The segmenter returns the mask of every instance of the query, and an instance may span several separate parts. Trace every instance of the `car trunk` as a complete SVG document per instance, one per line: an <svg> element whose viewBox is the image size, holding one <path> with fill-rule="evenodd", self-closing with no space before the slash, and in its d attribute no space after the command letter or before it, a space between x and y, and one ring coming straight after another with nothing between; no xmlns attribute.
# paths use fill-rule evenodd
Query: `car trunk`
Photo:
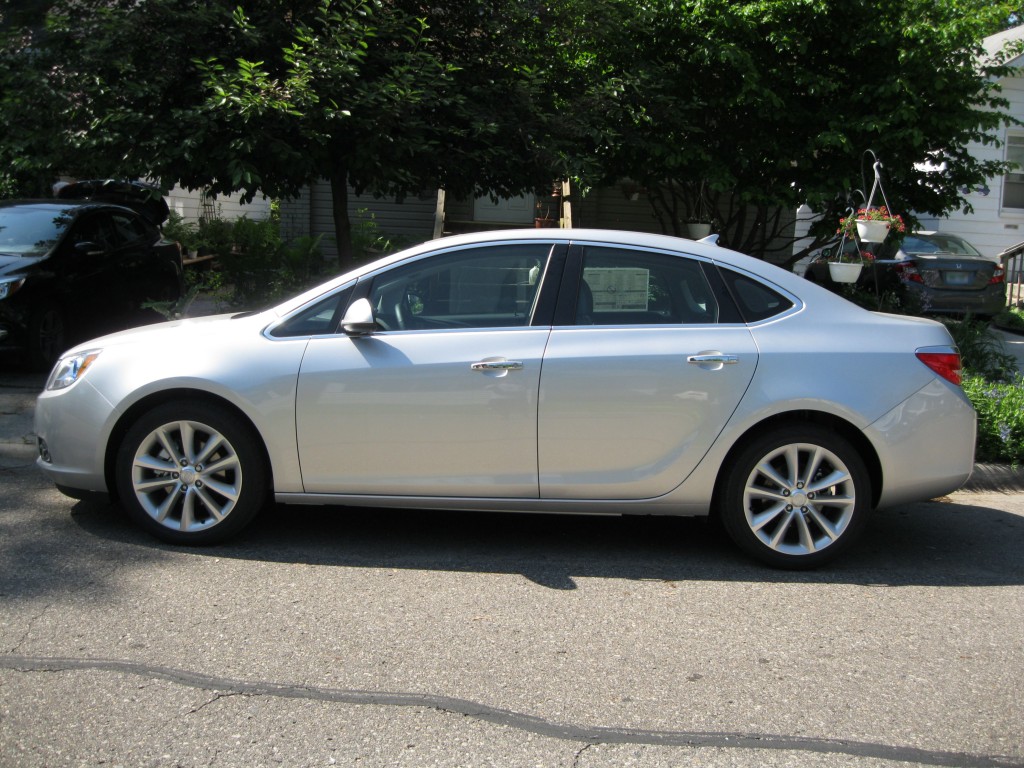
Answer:
<svg viewBox="0 0 1024 768"><path fill-rule="evenodd" d="M998 265L988 259L959 256L952 254L912 254L912 259L923 282L927 286L944 290L952 290L975 291L984 289L989 283Z"/></svg>

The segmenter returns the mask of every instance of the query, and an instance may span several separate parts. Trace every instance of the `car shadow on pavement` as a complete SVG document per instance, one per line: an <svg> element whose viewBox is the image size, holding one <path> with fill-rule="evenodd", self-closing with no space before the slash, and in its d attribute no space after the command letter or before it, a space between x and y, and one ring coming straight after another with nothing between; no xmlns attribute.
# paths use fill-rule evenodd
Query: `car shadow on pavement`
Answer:
<svg viewBox="0 0 1024 768"><path fill-rule="evenodd" d="M135 529L115 506L76 502L72 518L85 534L168 553L318 566L518 574L537 584L556 590L574 590L580 578L679 581L744 581L768 583L830 583L863 585L968 586L1019 585L1024 583L1024 517L999 509L943 500L901 506L876 513L856 547L831 565L815 571L797 572L770 569L744 557L715 525L702 518L527 515L394 510L335 507L271 506L244 532L226 545L189 549L166 546Z"/></svg>

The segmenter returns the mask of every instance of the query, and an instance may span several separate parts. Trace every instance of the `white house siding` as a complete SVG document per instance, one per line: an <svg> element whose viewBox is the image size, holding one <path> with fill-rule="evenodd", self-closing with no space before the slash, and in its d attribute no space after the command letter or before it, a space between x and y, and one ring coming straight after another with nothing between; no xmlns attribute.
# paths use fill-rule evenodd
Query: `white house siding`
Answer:
<svg viewBox="0 0 1024 768"><path fill-rule="evenodd" d="M213 202L214 213L217 217L227 220L233 220L244 216L256 220L265 220L270 214L270 200L257 196L250 204L242 204L237 195L219 195ZM166 197L169 208L184 217L186 221L197 221L202 215L201 191L190 191L175 185Z"/></svg>
<svg viewBox="0 0 1024 768"><path fill-rule="evenodd" d="M409 196L401 204L390 198L375 198L371 195L357 196L349 189L348 211L354 227L358 227L360 220L367 220L371 214L380 234L422 241L432 238L437 198L435 190L416 196ZM322 235L321 248L327 261L336 259L338 251L335 238L330 185L325 179L305 189L299 198L280 202L282 234L286 239L307 235Z"/></svg>
<svg viewBox="0 0 1024 768"><path fill-rule="evenodd" d="M977 247L984 255L994 257L1004 250L1024 240L1024 209L1004 208L1002 202L1004 177L995 177L987 181L988 190L972 190L965 196L973 207L973 213L965 214L962 210L950 213L947 217L933 218L919 217L922 229L941 231L961 236ZM1002 130L999 136L1001 146L984 145L979 143L970 145L970 154L980 160L1003 160L1006 156L1006 138L1008 133L1022 135L1024 128L1010 127ZM1002 81L1003 95L1010 103L1008 111L1018 119L1024 119L1024 78L1014 77Z"/></svg>

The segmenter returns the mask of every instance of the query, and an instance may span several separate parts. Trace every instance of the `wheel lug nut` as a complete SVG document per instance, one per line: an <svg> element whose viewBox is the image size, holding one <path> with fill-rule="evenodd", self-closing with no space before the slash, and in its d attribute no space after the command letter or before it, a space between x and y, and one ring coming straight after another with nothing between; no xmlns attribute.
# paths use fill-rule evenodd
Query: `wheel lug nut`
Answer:
<svg viewBox="0 0 1024 768"><path fill-rule="evenodd" d="M791 505L786 505L786 511L789 512L793 510L793 506Z"/></svg>
<svg viewBox="0 0 1024 768"><path fill-rule="evenodd" d="M202 488L204 484L201 480L196 480L195 485L196 488Z"/></svg>
<svg viewBox="0 0 1024 768"><path fill-rule="evenodd" d="M179 473L175 472L176 473L172 473L172 478L176 480L178 480L180 477Z"/></svg>

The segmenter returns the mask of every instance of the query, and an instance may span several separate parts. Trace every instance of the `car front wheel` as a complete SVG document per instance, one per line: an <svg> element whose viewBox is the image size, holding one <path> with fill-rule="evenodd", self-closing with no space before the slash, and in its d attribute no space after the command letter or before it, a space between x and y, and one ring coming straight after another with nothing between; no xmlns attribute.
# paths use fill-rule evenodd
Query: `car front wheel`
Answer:
<svg viewBox="0 0 1024 768"><path fill-rule="evenodd" d="M870 478L862 459L850 443L834 432L810 425L777 429L756 439L739 454L726 480L720 511L722 524L735 543L748 554L773 567L797 569L819 566L840 554L852 544L862 529L871 507Z"/></svg>
<svg viewBox="0 0 1024 768"><path fill-rule="evenodd" d="M267 498L267 469L252 428L236 415L206 403L171 402L158 406L141 417L128 431L120 447L116 462L116 478L119 497L131 517L142 527L161 540L174 544L211 544L220 542L237 533L259 512Z"/></svg>

